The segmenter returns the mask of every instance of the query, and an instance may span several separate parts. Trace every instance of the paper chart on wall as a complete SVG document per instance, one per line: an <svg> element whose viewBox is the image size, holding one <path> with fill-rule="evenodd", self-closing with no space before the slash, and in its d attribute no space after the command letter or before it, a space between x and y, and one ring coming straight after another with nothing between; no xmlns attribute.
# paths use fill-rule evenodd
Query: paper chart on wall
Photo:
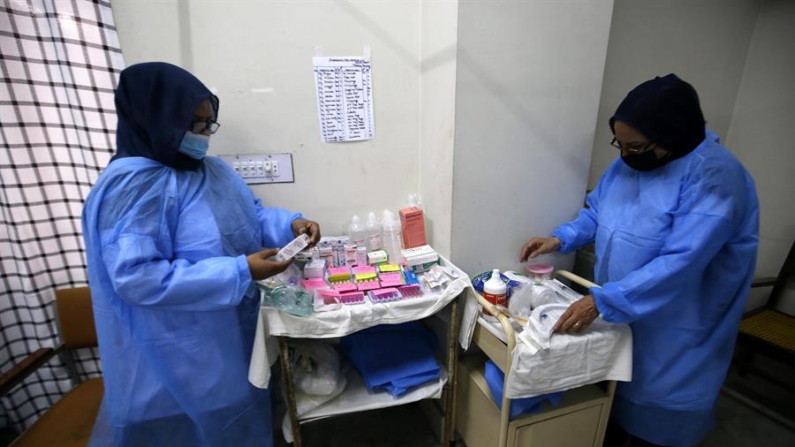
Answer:
<svg viewBox="0 0 795 447"><path fill-rule="evenodd" d="M321 138L324 142L336 142L370 140L374 138L374 121L370 59L365 57L314 57L313 62L318 103L318 112L320 124Z"/></svg>

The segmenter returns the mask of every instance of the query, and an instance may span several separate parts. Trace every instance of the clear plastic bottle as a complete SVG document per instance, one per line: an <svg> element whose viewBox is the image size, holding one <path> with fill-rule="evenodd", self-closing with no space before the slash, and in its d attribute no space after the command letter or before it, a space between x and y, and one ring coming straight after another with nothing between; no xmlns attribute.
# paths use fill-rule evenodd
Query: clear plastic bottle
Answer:
<svg viewBox="0 0 795 447"><path fill-rule="evenodd" d="M351 224L348 228L348 235L351 243L356 245L357 247L362 246L366 246L367 232L365 226L361 222L359 215L354 215L351 220Z"/></svg>
<svg viewBox="0 0 795 447"><path fill-rule="evenodd" d="M381 250L383 247L383 243L381 229L374 212L370 212L368 215L368 220L365 226L367 235L367 243L368 251L372 251Z"/></svg>
<svg viewBox="0 0 795 447"><path fill-rule="evenodd" d="M395 264L402 264L404 260L402 254L402 241L401 228L399 222L394 218L394 214L388 210L384 210L382 222L382 232L384 248L387 251L390 263Z"/></svg>

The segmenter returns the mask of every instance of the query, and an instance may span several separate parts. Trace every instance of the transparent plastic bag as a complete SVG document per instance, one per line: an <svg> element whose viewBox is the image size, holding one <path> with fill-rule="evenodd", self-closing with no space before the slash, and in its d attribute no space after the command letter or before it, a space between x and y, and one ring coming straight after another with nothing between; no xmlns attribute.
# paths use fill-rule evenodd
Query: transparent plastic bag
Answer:
<svg viewBox="0 0 795 447"><path fill-rule="evenodd" d="M307 394L318 395L327 395L332 393L340 380L344 380L340 371L340 356L334 347L327 343L319 341L296 341L290 345L290 357L295 385L297 389Z"/></svg>
<svg viewBox="0 0 795 447"><path fill-rule="evenodd" d="M281 273L257 283L263 293L262 306L274 307L296 316L310 316L313 312L313 295L304 290L300 285L301 274L301 270L293 264L288 269Z"/></svg>
<svg viewBox="0 0 795 447"><path fill-rule="evenodd" d="M299 417L340 395L344 390L347 384L339 354L333 346L326 342L297 340L289 344L290 361L295 385L296 410ZM285 440L289 443L294 442L290 423L289 415L285 415L282 424L282 430Z"/></svg>
<svg viewBox="0 0 795 447"><path fill-rule="evenodd" d="M534 296L533 288L531 284L522 284L521 287L515 288L513 289L513 293L508 303L508 308L511 313L519 316L526 317L531 314L533 306L532 304Z"/></svg>

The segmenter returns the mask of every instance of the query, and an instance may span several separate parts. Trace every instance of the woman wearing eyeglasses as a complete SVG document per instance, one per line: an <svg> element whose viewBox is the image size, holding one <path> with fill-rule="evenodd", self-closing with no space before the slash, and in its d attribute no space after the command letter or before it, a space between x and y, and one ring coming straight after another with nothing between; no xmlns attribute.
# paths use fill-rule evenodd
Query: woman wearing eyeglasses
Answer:
<svg viewBox="0 0 795 447"><path fill-rule="evenodd" d="M592 288L589 295L571 305L554 327L559 332L580 333L598 317L613 323L629 323L633 332L633 380L618 386L605 446L624 445L628 437L631 446L694 446L703 439L712 427L714 406L730 362L739 323L754 271L758 238L759 207L754 182L741 163L706 129L698 98L693 87L672 74L645 82L631 91L608 122L614 134L613 144L621 153L604 174L576 219L558 227L549 238L532 238L521 248L521 261L554 251L568 252L595 241L596 254L595 279L603 288Z"/></svg>
<svg viewBox="0 0 795 447"><path fill-rule="evenodd" d="M300 233L308 233L313 244L320 239L319 225L281 208L264 208L234 171L218 158L206 156L211 136L217 130L218 100L196 77L178 67L161 62L133 65L122 71L115 99L118 117L117 152L88 195L82 217L90 284L103 371L105 394L89 445L99 447L272 446L270 400L268 391L252 387L247 378L259 303L255 282L286 270L291 261L275 262L268 259Z"/></svg>

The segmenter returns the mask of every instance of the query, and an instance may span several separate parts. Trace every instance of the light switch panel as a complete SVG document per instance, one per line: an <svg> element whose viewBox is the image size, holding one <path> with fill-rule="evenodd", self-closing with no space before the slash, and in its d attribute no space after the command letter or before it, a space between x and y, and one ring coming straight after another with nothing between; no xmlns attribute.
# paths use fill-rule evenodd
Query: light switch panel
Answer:
<svg viewBox="0 0 795 447"><path fill-rule="evenodd" d="M218 157L231 166L240 177L248 184L287 183L295 182L292 161L292 154L288 153L280 153L278 154L255 154L233 155L222 155Z"/></svg>

